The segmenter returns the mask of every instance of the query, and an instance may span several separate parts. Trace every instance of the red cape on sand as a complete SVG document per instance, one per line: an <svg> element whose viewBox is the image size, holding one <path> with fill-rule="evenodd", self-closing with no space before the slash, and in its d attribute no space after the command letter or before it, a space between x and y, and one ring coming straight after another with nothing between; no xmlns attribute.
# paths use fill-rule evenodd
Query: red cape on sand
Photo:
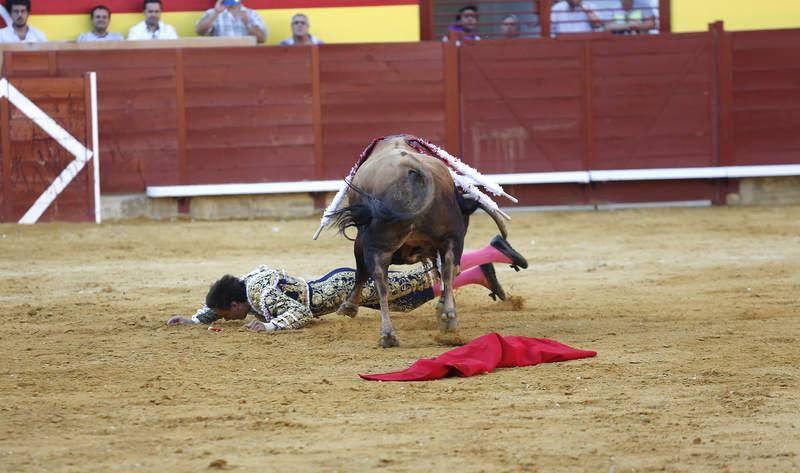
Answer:
<svg viewBox="0 0 800 473"><path fill-rule="evenodd" d="M496 333L491 333L477 338L465 345L448 351L438 357L420 359L407 369L402 371L380 374L361 374L360 377L366 380L385 381L423 381L439 379L452 374L464 377L490 372L497 368L520 367L552 362L565 361L596 356L597 352L593 351L575 349L550 339L515 336L504 337Z"/></svg>

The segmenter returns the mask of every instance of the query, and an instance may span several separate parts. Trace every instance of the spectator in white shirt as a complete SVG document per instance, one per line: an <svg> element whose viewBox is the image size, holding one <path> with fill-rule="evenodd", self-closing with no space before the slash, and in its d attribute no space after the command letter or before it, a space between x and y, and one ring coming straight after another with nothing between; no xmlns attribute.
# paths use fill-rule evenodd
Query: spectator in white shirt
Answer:
<svg viewBox="0 0 800 473"><path fill-rule="evenodd" d="M129 31L127 40L171 40L179 38L177 33L172 26L164 23L160 20L162 11L162 4L161 0L144 0L144 12L145 20L133 26Z"/></svg>
<svg viewBox="0 0 800 473"><path fill-rule="evenodd" d="M602 26L603 22L590 6L584 3L583 0L567 0L558 3L553 6L551 13L552 35L555 36L562 34L585 33L591 33L594 28L598 28Z"/></svg>
<svg viewBox="0 0 800 473"><path fill-rule="evenodd" d="M242 5L240 0L217 0L214 8L207 10L196 25L196 33L202 36L206 35L220 37L236 37L255 36L258 43L265 43L267 36L267 27L257 12Z"/></svg>
<svg viewBox="0 0 800 473"><path fill-rule="evenodd" d="M292 36L280 42L280 45L289 46L296 45L325 44L322 40L314 36L309 33L310 23L309 18L304 13L297 13L292 18L291 22Z"/></svg>
<svg viewBox="0 0 800 473"><path fill-rule="evenodd" d="M31 4L30 0L8 0L6 7L11 17L11 24L0 30L0 43L20 43L47 42L46 35L39 30L27 24L28 19L31 9Z"/></svg>
<svg viewBox="0 0 800 473"><path fill-rule="evenodd" d="M119 33L109 32L108 28L110 24L111 13L108 7L101 5L93 7L90 13L90 17L93 24L93 30L82 34L77 38L77 42L108 41L115 41L124 40L123 36Z"/></svg>

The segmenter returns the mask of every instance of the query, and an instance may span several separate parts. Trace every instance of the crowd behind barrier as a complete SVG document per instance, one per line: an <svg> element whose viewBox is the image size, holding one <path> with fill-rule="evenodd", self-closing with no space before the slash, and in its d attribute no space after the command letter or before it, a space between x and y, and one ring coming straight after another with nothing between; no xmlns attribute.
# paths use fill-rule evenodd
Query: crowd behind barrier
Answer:
<svg viewBox="0 0 800 473"><path fill-rule="evenodd" d="M659 30L659 0L552 0L547 4L541 1L476 0L468 4L458 5L448 2L438 3L434 16L435 30L444 40L454 32L457 37L464 40L535 38L543 36L542 15L549 11L549 30L552 37L584 33L603 33L627 35L644 34L657 34Z"/></svg>
<svg viewBox="0 0 800 473"><path fill-rule="evenodd" d="M441 2L435 20L444 40L452 33L465 40L530 38L542 36L542 23L543 5L548 6L550 35L554 37L568 34L606 32L614 34L658 34L658 0L554 0L550 2L523 1L479 0L472 4L458 5L451 2ZM142 0L143 20L129 29L127 36L109 31L113 13L110 8L101 4L96 5L87 12L94 28L76 37L77 42L178 39L179 35L173 26L160 20L165 7L161 0ZM267 26L259 13L247 7L243 0L216 0L214 5L199 17L195 26L197 36L230 37L254 36L259 44L264 43L269 33ZM6 7L1 13L7 26L0 30L0 43L47 42L47 32L39 30L28 24L28 19L35 11L35 0L6 0ZM310 20L308 14L298 13L291 18L291 36L281 41L280 45L321 44L324 42L310 33Z"/></svg>
<svg viewBox="0 0 800 473"><path fill-rule="evenodd" d="M109 31L113 13L109 7L101 4L96 5L87 12L91 20L93 29L76 37L76 42L97 42L129 40L134 41L159 40L178 40L179 36L175 28L160 19L165 7L161 0L142 0L143 20L129 29L127 38L119 33ZM196 23L195 32L198 36L227 37L254 37L259 44L264 43L268 35L268 29L258 12L246 7L242 0L215 0L214 6L203 13ZM40 43L48 41L46 33L28 24L29 19L34 10L35 0L6 0L5 8L0 8L0 15L7 27L0 29L0 43ZM322 40L309 33L310 21L307 14L297 13L291 19L292 36L281 41L280 45L322 44Z"/></svg>

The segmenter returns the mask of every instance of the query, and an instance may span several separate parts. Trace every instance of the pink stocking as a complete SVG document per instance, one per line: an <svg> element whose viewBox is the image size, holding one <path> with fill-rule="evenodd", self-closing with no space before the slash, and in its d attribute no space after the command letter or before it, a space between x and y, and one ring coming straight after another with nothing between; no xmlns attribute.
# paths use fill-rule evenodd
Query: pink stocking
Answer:
<svg viewBox="0 0 800 473"><path fill-rule="evenodd" d="M479 250L469 251L462 254L461 263L461 268L462 270L478 266L489 263L512 263L511 260L497 249L489 245Z"/></svg>
<svg viewBox="0 0 800 473"><path fill-rule="evenodd" d="M466 271L462 271L454 280L454 289L457 289L466 285L477 284L489 288L489 285L483 272L480 267L474 267ZM433 287L434 296L439 297L441 294L441 283L436 283Z"/></svg>

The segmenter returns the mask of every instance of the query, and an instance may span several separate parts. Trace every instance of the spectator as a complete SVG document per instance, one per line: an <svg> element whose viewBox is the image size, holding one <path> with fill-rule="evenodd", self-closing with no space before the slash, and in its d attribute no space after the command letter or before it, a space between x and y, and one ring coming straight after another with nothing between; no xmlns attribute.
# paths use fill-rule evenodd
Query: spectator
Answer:
<svg viewBox="0 0 800 473"><path fill-rule="evenodd" d="M520 37L520 30L519 21L517 16L513 14L504 17L501 27L501 31L504 39L515 39Z"/></svg>
<svg viewBox="0 0 800 473"><path fill-rule="evenodd" d="M6 28L0 29L0 43L22 43L47 42L46 35L39 30L27 24L28 19L31 8L31 4L30 0L8 0L6 8L10 14L11 22Z"/></svg>
<svg viewBox="0 0 800 473"><path fill-rule="evenodd" d="M324 44L324 42L309 33L310 22L307 16L301 13L298 13L293 16L291 21L292 37L283 40L280 44L285 46L292 45Z"/></svg>
<svg viewBox="0 0 800 473"><path fill-rule="evenodd" d="M161 0L144 0L143 6L144 10L145 20L133 26L129 31L127 40L171 40L179 38L177 33L173 27L160 21L162 10L162 4Z"/></svg>
<svg viewBox="0 0 800 473"><path fill-rule="evenodd" d="M620 0L620 4L618 8L613 11L612 19L606 23L606 28L614 34L647 34L656 27L655 13L653 9L648 6L643 6L639 4L640 2L633 0Z"/></svg>
<svg viewBox="0 0 800 473"><path fill-rule="evenodd" d="M443 36L443 41L448 41L450 31L456 31L459 39L468 40L480 40L480 38L477 34L478 24L478 8L474 5L467 5L458 10L458 12L455 18L456 22L452 23L448 28L448 35Z"/></svg>
<svg viewBox="0 0 800 473"><path fill-rule="evenodd" d="M77 42L108 41L115 41L124 40L124 38L120 33L108 32L111 17L111 13L109 8L103 5L97 5L90 12L90 16L93 26L93 30L82 34L77 38Z"/></svg>
<svg viewBox="0 0 800 473"><path fill-rule="evenodd" d="M552 35L555 36L562 34L579 33L589 33L593 31L593 28L602 26L603 22L594 11L581 0L566 0L566 1L555 4L552 9L551 15Z"/></svg>
<svg viewBox="0 0 800 473"><path fill-rule="evenodd" d="M236 37L255 36L259 44L266 41L268 32L265 24L257 12L242 5L240 0L216 0L215 7L207 10L196 25L196 33L201 36L230 37Z"/></svg>

